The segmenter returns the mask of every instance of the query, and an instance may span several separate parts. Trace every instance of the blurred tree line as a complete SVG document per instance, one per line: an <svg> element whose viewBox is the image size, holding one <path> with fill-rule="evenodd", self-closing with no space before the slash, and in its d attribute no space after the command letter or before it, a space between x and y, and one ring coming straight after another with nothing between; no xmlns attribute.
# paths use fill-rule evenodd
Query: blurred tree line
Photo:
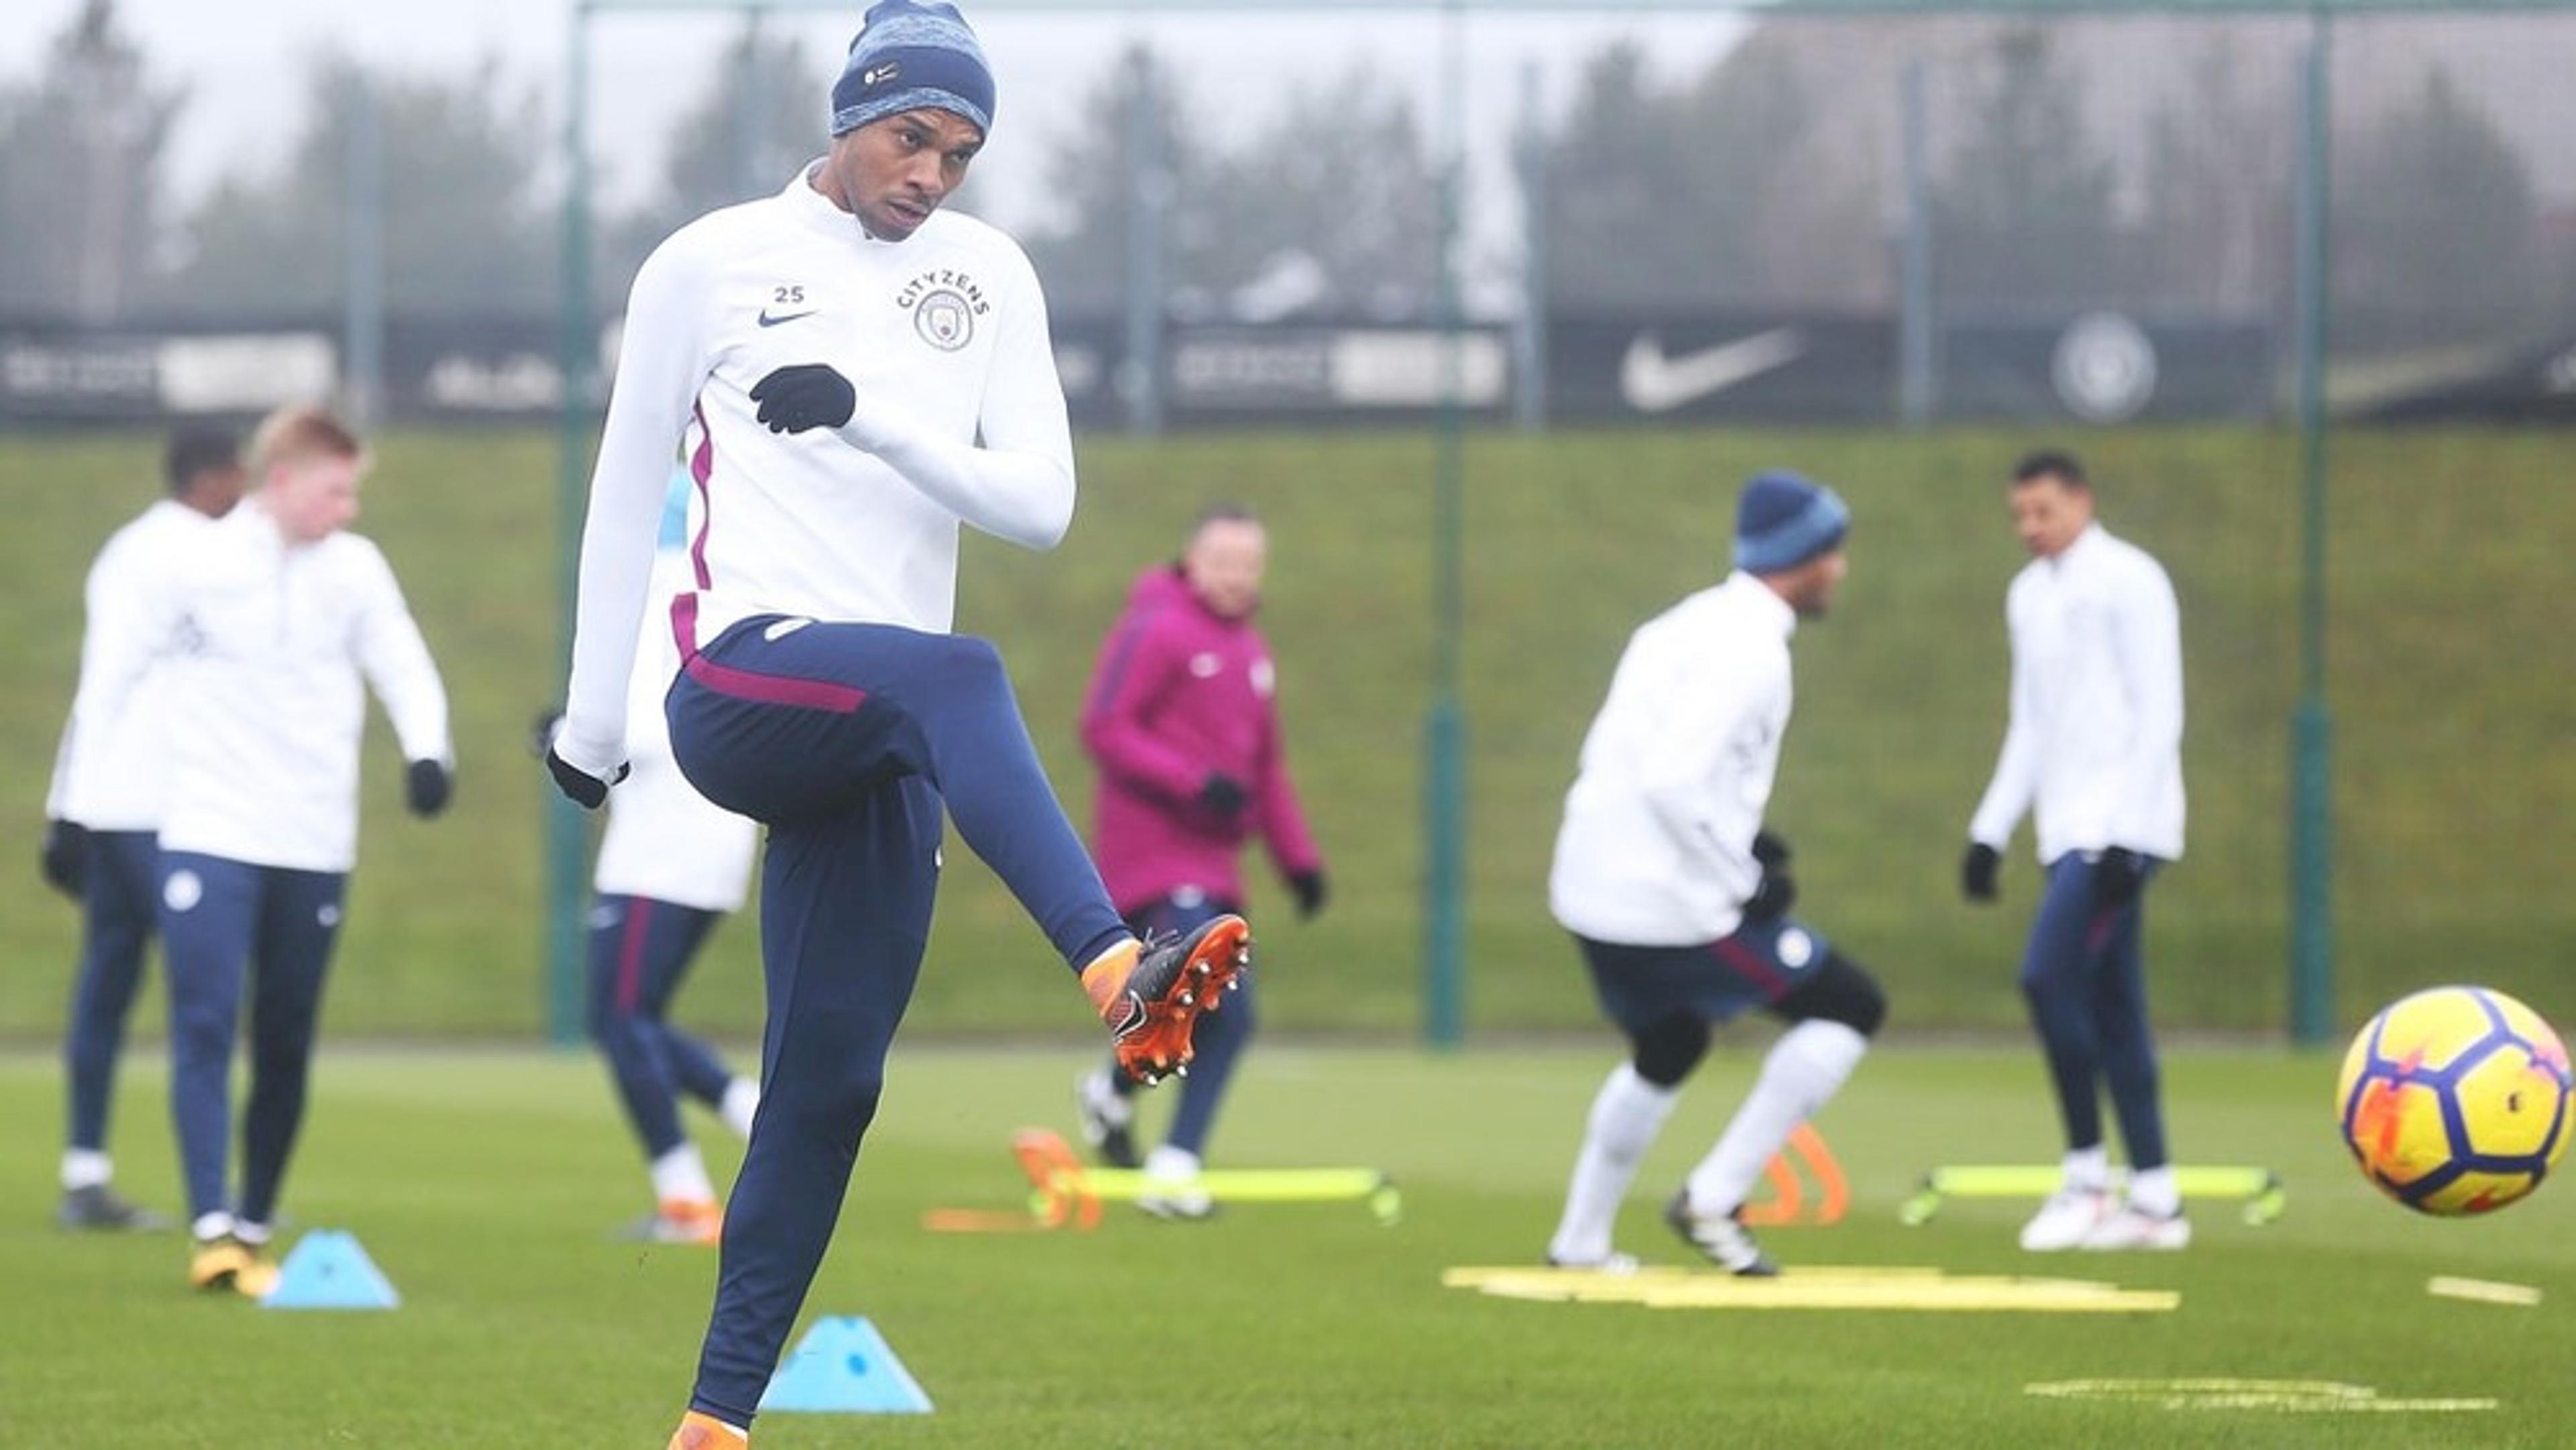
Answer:
<svg viewBox="0 0 2576 1450"><path fill-rule="evenodd" d="M1537 190L1544 296L1559 310L1638 312L1703 307L1893 310L1902 225L1902 74L1925 65L1934 289L1951 313L2106 304L2287 318L2298 123L2291 31L2255 46L2245 32L2206 26L2147 66L2142 47L2079 25L1955 17L1766 23L1702 74L1664 85L1638 47L1618 44L1590 58L1523 181ZM329 53L306 65L303 133L270 154L248 156L184 207L169 195L164 151L189 102L119 23L115 0L87 0L32 78L0 84L0 316L107 324L126 319L319 317L340 304L348 239L379 235L388 305L397 315L532 316L554 311L561 194L546 97L507 83L496 59L460 77L396 76ZM1175 312L1203 316L1425 317L1435 284L1439 165L1408 95L1369 68L1289 89L1266 118L1228 142L1152 53L1105 70L1073 128L1049 140L1046 217L1021 230L1062 311L1114 312L1123 302L1137 227L1164 216L1163 277ZM2567 317L2576 241L2544 225L2526 162L2472 88L2426 62L2411 87L2339 109L2333 248L2339 341L2409 343L2504 336ZM770 190L820 147L828 73L753 17L735 36L721 87L682 112L648 198L598 220L600 303L614 305L635 263L668 230L706 209ZM2165 77L2140 121L2111 138L2096 133L2092 91L2144 69Z"/></svg>

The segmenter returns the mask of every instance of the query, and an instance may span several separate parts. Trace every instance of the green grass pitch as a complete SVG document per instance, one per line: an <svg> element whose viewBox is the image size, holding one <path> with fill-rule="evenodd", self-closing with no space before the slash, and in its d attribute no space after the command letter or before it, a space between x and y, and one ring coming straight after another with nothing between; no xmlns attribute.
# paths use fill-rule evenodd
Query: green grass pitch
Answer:
<svg viewBox="0 0 2576 1450"><path fill-rule="evenodd" d="M2417 1219L2362 1184L2332 1131L2330 1057L2183 1046L2167 1062L2174 1136L2188 1161L2266 1163L2288 1180L2286 1217L2255 1229L2217 1202L2196 1205L2197 1242L2183 1255L2037 1259L2011 1246L2023 1204L1953 1202L1926 1228L1899 1227L1896 1206L1936 1162L2044 1160L2054 1135L2038 1062L2028 1049L1893 1049L1869 1059L1820 1122L1852 1178L1852 1213L1839 1227L1772 1229L1765 1240L1789 1264L1929 1265L1957 1273L2059 1273L2182 1293L2178 1312L2135 1316L1675 1310L1504 1301L1439 1286L1444 1267L1531 1262L1543 1249L1587 1101L1613 1054L1607 1044L1455 1056L1273 1044L1251 1058L1217 1145L1224 1166L1373 1164L1398 1176L1407 1212L1386 1229L1355 1204L1235 1209L1204 1225L1167 1225L1115 1208L1098 1231L968 1236L925 1232L926 1208L1017 1205L1023 1191L1006 1139L1021 1124L1064 1128L1081 1049L897 1049L886 1104L807 1314L869 1315L938 1404L929 1417L772 1415L758 1429L763 1447L1432 1446L2561 1446L2576 1442L2576 1243L2562 1186L2485 1221ZM405 1297L394 1313L283 1312L188 1292L176 1237L64 1237L46 1223L60 1092L56 1065L34 1053L0 1059L0 1159L28 1166L0 1181L0 1446L658 1447L686 1397L715 1267L713 1253L614 1242L611 1227L645 1208L642 1169L594 1060L498 1051L327 1050L286 1208L302 1225L354 1231ZM2368 1386L2384 1400L2495 1399L2490 1412L2301 1412L2038 1400L2028 1384L2105 1377L2318 1380ZM1650 1158L1621 1225L1623 1247L1681 1264L1653 1209L1723 1123L1757 1059L1762 1033L1740 1030L1722 1042ZM160 1066L146 1058L124 1078L116 1145L126 1188L167 1209L175 1194ZM2537 1308L2429 1298L2437 1273L2538 1286ZM697 1134L729 1173L722 1130L700 1119Z"/></svg>

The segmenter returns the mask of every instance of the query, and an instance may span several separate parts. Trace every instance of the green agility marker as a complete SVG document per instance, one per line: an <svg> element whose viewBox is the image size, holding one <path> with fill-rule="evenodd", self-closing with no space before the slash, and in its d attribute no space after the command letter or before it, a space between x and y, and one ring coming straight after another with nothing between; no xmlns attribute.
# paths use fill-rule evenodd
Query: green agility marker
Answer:
<svg viewBox="0 0 2576 1450"><path fill-rule="evenodd" d="M1972 1165L1938 1167L1926 1174L1912 1196L1899 1208L1900 1221L1916 1227L1931 1220L1945 1198L2046 1198L2063 1184L2062 1170L2056 1165ZM2174 1172L2179 1191L2185 1199L2242 1199L2242 1216L2249 1225L2262 1226L2279 1217L2286 1207L2286 1190L2277 1174L2266 1168L2229 1166L2175 1167Z"/></svg>
<svg viewBox="0 0 2576 1450"><path fill-rule="evenodd" d="M1379 1169L1355 1168L1208 1170L1185 1182L1152 1178L1140 1170L1086 1168L1077 1179L1060 1184L1060 1189L1106 1201L1133 1201L1141 1197L1198 1191L1221 1203L1275 1203L1363 1201L1380 1224L1392 1225L1401 1218L1401 1196L1390 1177Z"/></svg>

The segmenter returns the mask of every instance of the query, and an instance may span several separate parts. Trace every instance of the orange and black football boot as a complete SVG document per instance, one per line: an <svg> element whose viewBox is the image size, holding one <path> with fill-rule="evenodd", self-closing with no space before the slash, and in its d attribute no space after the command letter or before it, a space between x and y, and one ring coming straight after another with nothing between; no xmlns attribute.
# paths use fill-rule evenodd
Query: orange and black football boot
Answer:
<svg viewBox="0 0 2576 1450"><path fill-rule="evenodd" d="M1185 935L1148 942L1130 941L1104 954L1081 971L1082 986L1112 1034L1114 1053L1122 1071L1150 1087L1170 1075L1185 1075L1194 1053L1192 1038L1198 1015L1218 1010L1224 993L1236 989L1251 960L1250 928L1240 916L1218 915Z"/></svg>

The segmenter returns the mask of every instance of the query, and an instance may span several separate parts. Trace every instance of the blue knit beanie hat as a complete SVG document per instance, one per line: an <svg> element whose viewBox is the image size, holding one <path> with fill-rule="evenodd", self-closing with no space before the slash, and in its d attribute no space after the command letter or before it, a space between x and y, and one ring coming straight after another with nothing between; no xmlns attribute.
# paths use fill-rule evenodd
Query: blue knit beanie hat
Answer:
<svg viewBox="0 0 2576 1450"><path fill-rule="evenodd" d="M882 0L868 9L832 93L831 135L837 137L886 116L924 108L949 110L989 134L995 103L994 80L974 33L954 6L935 0Z"/></svg>
<svg viewBox="0 0 2576 1450"><path fill-rule="evenodd" d="M1786 571L1840 545L1849 528L1849 508L1833 490L1790 471L1778 470L1761 473L1748 480L1740 497L1735 540L1735 566L1749 573L1762 574Z"/></svg>

